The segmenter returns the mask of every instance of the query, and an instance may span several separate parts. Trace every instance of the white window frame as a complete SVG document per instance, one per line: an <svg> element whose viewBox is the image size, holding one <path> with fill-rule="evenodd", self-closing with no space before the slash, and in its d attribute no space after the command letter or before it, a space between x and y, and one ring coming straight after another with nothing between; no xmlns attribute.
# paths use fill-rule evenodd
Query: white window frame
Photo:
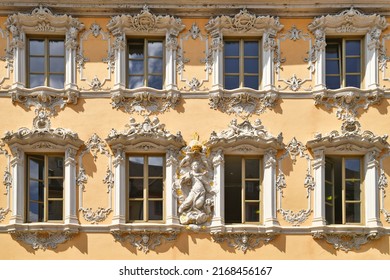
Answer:
<svg viewBox="0 0 390 280"><path fill-rule="evenodd" d="M313 19L313 22L308 27L315 37L315 42L313 45L312 53L314 54L315 66L315 90L322 90L326 89L325 76L325 62L326 55L325 51L326 43L326 38L330 36L341 38L363 36L363 45L364 55L362 64L363 66L362 73L364 73L364 86L365 89L377 89L379 86L379 69L378 60L380 45L380 37L381 33L388 25L385 18L376 14L366 15L351 7L350 9L341 12L335 15L327 15Z"/></svg>

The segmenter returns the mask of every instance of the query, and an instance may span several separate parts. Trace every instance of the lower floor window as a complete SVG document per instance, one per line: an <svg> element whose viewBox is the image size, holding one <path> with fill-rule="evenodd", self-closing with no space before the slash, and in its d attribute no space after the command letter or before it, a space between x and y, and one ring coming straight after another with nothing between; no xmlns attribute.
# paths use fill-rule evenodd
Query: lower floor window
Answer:
<svg viewBox="0 0 390 280"><path fill-rule="evenodd" d="M225 156L225 223L233 223L260 222L260 208L261 204L260 197L261 175L260 168L260 158L253 158L238 156Z"/></svg>
<svg viewBox="0 0 390 280"><path fill-rule="evenodd" d="M164 156L136 155L131 155L128 159L128 221L147 221L154 220L159 221L163 220L164 184Z"/></svg>
<svg viewBox="0 0 390 280"><path fill-rule="evenodd" d="M63 221L63 208L64 196L63 191L64 173L63 156L55 155L29 155L27 158L28 169L27 167L27 195L28 199L27 214L27 222Z"/></svg>
<svg viewBox="0 0 390 280"><path fill-rule="evenodd" d="M359 157L351 157L329 156L326 157L325 170L325 206L326 220L327 224L358 224L362 222L362 193L361 189L362 181L362 159Z"/></svg>

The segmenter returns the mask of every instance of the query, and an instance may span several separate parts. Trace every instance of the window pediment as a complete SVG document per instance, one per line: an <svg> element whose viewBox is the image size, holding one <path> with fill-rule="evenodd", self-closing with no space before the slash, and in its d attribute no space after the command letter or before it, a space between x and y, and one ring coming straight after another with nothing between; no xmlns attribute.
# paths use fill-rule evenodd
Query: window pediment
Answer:
<svg viewBox="0 0 390 280"><path fill-rule="evenodd" d="M134 118L130 118L130 122L125 130L119 132L114 129L111 130L106 140L111 147L125 146L133 151L135 147L140 151L156 151L154 150L164 151L171 147L179 149L186 145L179 131L176 135L174 135L167 131L164 124L160 123L159 119L155 116L151 121L149 117L145 117L144 123L137 123Z"/></svg>
<svg viewBox="0 0 390 280"><path fill-rule="evenodd" d="M314 139L309 141L306 145L313 150L325 148L327 152L342 153L346 153L350 152L359 153L363 154L367 152L367 149L375 147L380 151L386 149L389 145L387 141L388 135L379 136L370 131L361 131L361 126L359 122L353 119L350 119L343 122L340 132L335 130L325 135L318 133L316 134Z"/></svg>
<svg viewBox="0 0 390 280"><path fill-rule="evenodd" d="M229 123L228 128L218 133L213 131L206 145L213 149L218 148L231 149L237 152L251 152L256 153L260 150L265 150L270 148L277 149L283 149L283 137L281 133L276 137L272 136L264 127L258 118L252 125L248 120L246 120L238 125L236 118Z"/></svg>
<svg viewBox="0 0 390 280"><path fill-rule="evenodd" d="M78 148L84 143L78 138L78 134L73 132L68 129L62 128L51 128L51 123L46 112L44 111L40 111L33 121L33 128L31 129L24 127L20 128L15 132L11 131L7 131L3 137L2 140L11 147L15 145L20 145L28 149L29 148L36 150L50 149L51 152L53 149L65 151L65 147L69 145Z"/></svg>

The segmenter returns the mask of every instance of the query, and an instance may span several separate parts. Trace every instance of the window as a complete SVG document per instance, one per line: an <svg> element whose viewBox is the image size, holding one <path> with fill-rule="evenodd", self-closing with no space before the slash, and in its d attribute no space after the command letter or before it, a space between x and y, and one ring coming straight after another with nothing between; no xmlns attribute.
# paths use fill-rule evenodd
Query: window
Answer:
<svg viewBox="0 0 390 280"><path fill-rule="evenodd" d="M129 156L128 165L128 221L162 221L164 218L163 212L164 192L164 157L160 156L146 156L134 155Z"/></svg>
<svg viewBox="0 0 390 280"><path fill-rule="evenodd" d="M358 157L335 157L329 156L325 158L325 216L327 224L360 224L362 220L362 160Z"/></svg>
<svg viewBox="0 0 390 280"><path fill-rule="evenodd" d="M326 52L326 86L330 89L336 89L342 87L355 87L360 88L362 79L362 44L360 39L341 39L339 40L331 40L327 41Z"/></svg>
<svg viewBox="0 0 390 280"><path fill-rule="evenodd" d="M228 223L249 223L247 222L259 223L261 218L260 211L260 190L261 186L260 165L260 158L246 158L239 156L225 156L225 222Z"/></svg>
<svg viewBox="0 0 390 280"><path fill-rule="evenodd" d="M260 78L259 76L260 62L260 57L259 50L260 42L257 40L241 40L226 40L224 43L224 85L225 89L233 89L241 87L246 87L258 90Z"/></svg>
<svg viewBox="0 0 390 280"><path fill-rule="evenodd" d="M27 199L28 203L27 210L27 222L33 222L63 221L64 191L63 193L64 171L63 156L55 155L27 155L27 162L28 166L27 173Z"/></svg>
<svg viewBox="0 0 390 280"><path fill-rule="evenodd" d="M45 86L59 89L64 88L65 74L65 54L64 41L63 39L41 38L29 38L28 43L28 65L27 82L29 87L32 88L40 86Z"/></svg>
<svg viewBox="0 0 390 280"><path fill-rule="evenodd" d="M163 40L151 39L133 39L128 41L128 88L133 89L145 86L157 89L162 89L164 77L163 73L164 63L164 47Z"/></svg>

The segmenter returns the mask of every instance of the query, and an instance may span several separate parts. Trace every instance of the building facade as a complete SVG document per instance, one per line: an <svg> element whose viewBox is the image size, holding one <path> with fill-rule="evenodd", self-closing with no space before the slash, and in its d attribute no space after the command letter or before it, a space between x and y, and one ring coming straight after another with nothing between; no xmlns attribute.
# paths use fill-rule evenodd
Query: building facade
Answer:
<svg viewBox="0 0 390 280"><path fill-rule="evenodd" d="M0 6L0 74L0 170L4 176L0 197L0 259L385 259L390 255L390 198L386 196L390 166L390 152L387 136L390 132L389 106L390 8L381 2L343 1L330 7L324 0L312 7L308 1L292 4L287 1L269 5L262 1L248 1L237 7L228 1L217 1L211 5L201 1L168 2L163 5L151 0L141 5L135 1L97 4L85 1L50 1L44 6L28 1Z"/></svg>

